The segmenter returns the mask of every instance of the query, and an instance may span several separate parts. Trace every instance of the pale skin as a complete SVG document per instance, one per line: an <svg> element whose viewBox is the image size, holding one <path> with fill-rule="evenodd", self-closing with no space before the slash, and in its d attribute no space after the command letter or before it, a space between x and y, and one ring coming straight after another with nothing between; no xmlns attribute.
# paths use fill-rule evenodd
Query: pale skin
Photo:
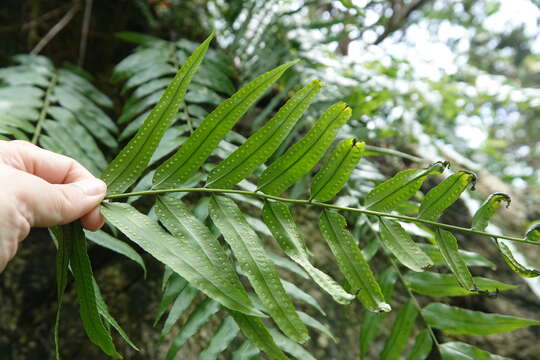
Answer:
<svg viewBox="0 0 540 360"><path fill-rule="evenodd" d="M20 242L27 237L32 227L46 227L65 224L79 219L85 228L94 231L102 227L104 220L99 211L99 205L104 199L106 192L106 185L100 180L95 177L83 166L71 158L42 149L28 142L22 141L0 141L0 273L4 270L10 260L15 256Z"/></svg>

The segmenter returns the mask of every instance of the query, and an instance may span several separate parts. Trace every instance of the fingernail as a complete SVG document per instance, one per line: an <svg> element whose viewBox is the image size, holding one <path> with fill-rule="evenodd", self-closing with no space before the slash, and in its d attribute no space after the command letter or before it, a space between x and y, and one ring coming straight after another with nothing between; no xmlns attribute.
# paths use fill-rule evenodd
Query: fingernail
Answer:
<svg viewBox="0 0 540 360"><path fill-rule="evenodd" d="M92 179L89 179L81 181L74 183L73 184L81 189L84 194L91 196L105 194L106 190L106 186L104 182L96 178Z"/></svg>

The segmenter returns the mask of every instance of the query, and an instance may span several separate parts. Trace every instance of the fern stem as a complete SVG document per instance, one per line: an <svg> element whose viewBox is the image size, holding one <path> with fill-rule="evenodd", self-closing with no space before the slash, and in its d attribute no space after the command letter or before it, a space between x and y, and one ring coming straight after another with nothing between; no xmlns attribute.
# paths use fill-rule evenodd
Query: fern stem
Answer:
<svg viewBox="0 0 540 360"><path fill-rule="evenodd" d="M416 297L411 290L407 284L402 273L401 272L398 265L396 263L391 257L391 256L386 255L391 264L395 269L397 273L399 279L402 284L405 288L407 293L418 311L418 315L422 321L426 328L436 347L439 355L441 351L440 348L440 344L432 328L424 317L422 312L422 308L419 303Z"/></svg>
<svg viewBox="0 0 540 360"><path fill-rule="evenodd" d="M360 208L345 207L316 201L288 198L270 195L260 192L254 192L242 190L205 188L173 188L171 189L161 189L124 193L107 195L105 199L111 200L136 196L155 195L171 193L208 193L237 194L273 200L286 203L299 204L307 206L311 206L334 209L344 211L353 212L381 217L391 218L410 223L419 223L434 226L445 229L488 237L502 239L535 245L540 245L540 242L504 235L500 235L471 229L424 219Z"/></svg>
<svg viewBox="0 0 540 360"><path fill-rule="evenodd" d="M385 155L387 155L399 157L418 163L429 163L429 161L425 159L409 154L399 151L391 149L369 145L365 144L365 149L368 150Z"/></svg>
<svg viewBox="0 0 540 360"><path fill-rule="evenodd" d="M50 105L50 100L55 87L57 82L57 74L55 73L52 77L48 88L45 94L43 106L41 110L31 142L33 144L37 144L38 139L41 133L44 121L48 112L48 109Z"/></svg>

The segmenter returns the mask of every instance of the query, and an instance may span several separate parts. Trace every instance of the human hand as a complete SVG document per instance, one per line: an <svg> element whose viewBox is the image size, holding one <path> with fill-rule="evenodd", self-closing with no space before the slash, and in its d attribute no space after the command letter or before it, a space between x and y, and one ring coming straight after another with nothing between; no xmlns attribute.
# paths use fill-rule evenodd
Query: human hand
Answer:
<svg viewBox="0 0 540 360"><path fill-rule="evenodd" d="M99 230L105 221L99 211L99 205L104 198L106 191L106 184L96 178L83 166L71 158L45 150L25 141L0 141L0 273L4 269L9 261L14 257L19 243L29 234L31 227L46 227L68 223L80 218L83 226L92 231Z"/></svg>

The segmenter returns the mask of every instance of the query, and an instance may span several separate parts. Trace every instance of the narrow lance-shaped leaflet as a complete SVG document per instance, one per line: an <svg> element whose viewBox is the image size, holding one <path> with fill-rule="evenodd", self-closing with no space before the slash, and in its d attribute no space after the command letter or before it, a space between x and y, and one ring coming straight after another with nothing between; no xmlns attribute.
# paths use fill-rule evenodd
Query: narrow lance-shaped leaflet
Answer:
<svg viewBox="0 0 540 360"><path fill-rule="evenodd" d="M165 226L173 236L181 240L182 244L193 248L197 253L201 254L200 262L204 261L205 266L212 268L217 272L221 272L228 282L242 293L247 302L251 302L234 269L230 260L225 251L216 238L211 232L200 220L196 218L185 204L180 200L174 197L165 195L157 197L156 205L155 209L159 219Z"/></svg>
<svg viewBox="0 0 540 360"><path fill-rule="evenodd" d="M228 308L251 315L260 316L260 312L254 308L252 303L246 300L243 294L224 277L221 271L217 272L212 268L205 265L204 255L195 248L184 244L176 238L165 232L159 224L136 210L132 206L122 203L106 203L101 206L101 211L107 220L134 242L157 259L167 265L193 285L210 297Z"/></svg>
<svg viewBox="0 0 540 360"><path fill-rule="evenodd" d="M332 199L341 189L346 183L355 167L360 160L364 152L365 146L365 142L360 142L353 138L349 138L342 141L332 153L328 161L325 165L316 175L313 179L311 190L311 199L322 201L327 201Z"/></svg>
<svg viewBox="0 0 540 360"><path fill-rule="evenodd" d="M508 358L493 354L469 344L461 342L446 342L448 343L440 344L439 349L443 360L513 360Z"/></svg>
<svg viewBox="0 0 540 360"><path fill-rule="evenodd" d="M472 229L480 231L484 231L488 224L488 222L495 213L500 206L502 202L506 202L506 207L508 208L511 202L511 199L509 195L502 193L494 193L489 195L489 196L475 213L472 220Z"/></svg>
<svg viewBox="0 0 540 360"><path fill-rule="evenodd" d="M401 308L395 320L391 331L384 345L384 347L380 355L380 360L397 360L403 352L410 334L414 326L415 321L418 314L418 310L412 299L409 299Z"/></svg>
<svg viewBox="0 0 540 360"><path fill-rule="evenodd" d="M282 65L260 76L246 85L231 97L223 102L205 118L201 124L174 155L157 168L153 181L154 189L174 188L182 184L201 167L220 142L255 101L260 98L269 87L280 78L283 73L297 62L296 60Z"/></svg>
<svg viewBox="0 0 540 360"><path fill-rule="evenodd" d="M272 336L261 319L250 316L237 312L230 312L231 315L242 331L242 332L251 343L271 357L277 360L287 360L288 358L276 344Z"/></svg>
<svg viewBox="0 0 540 360"><path fill-rule="evenodd" d="M67 284L67 278L69 270L69 257L72 252L73 241L69 241L68 238L72 238L74 234L74 229L72 225L66 225L61 227L54 227L49 229L52 237L58 248L57 263L57 280L58 289L59 303L55 325L54 332L56 355L56 359L60 360L60 352L58 338L58 329L62 304L61 300ZM97 309L99 313L107 323L111 325L132 348L138 351L139 350L122 328L110 314L106 304L94 279L92 278ZM64 272L59 272L62 268Z"/></svg>
<svg viewBox="0 0 540 360"><path fill-rule="evenodd" d="M109 329L103 323L100 317L94 289L92 270L86 247L86 241L82 227L78 221L64 226L70 228L70 234L69 238L72 243L70 258L70 264L75 280L75 286L80 305L80 314L84 329L90 340L101 348L104 353L114 358L122 358L115 348Z"/></svg>
<svg viewBox="0 0 540 360"><path fill-rule="evenodd" d="M214 236L206 226L196 218L182 201L176 198L169 196L159 196L157 199L156 212L161 221L173 235L182 240L183 243L188 243L190 247L198 248L199 252L204 254L205 266L213 267L216 272L221 272L231 284L247 297L248 296L222 247ZM259 348L268 354L278 359L283 359L284 355L274 342L261 320L257 317L246 315L236 311L228 310L240 328L243 334L248 338L253 339Z"/></svg>
<svg viewBox="0 0 540 360"><path fill-rule="evenodd" d="M173 360L188 340L194 336L213 316L215 314L219 311L220 307L219 303L208 298L207 298L200 302L197 306L190 314L188 318L176 335L164 359L165 360Z"/></svg>
<svg viewBox="0 0 540 360"><path fill-rule="evenodd" d="M423 271L434 265L431 260L413 240L409 234L401 226L398 222L379 217L380 231L380 239L387 249L391 251L401 263L410 269L418 272Z"/></svg>
<svg viewBox="0 0 540 360"><path fill-rule="evenodd" d="M287 353L288 353L293 357L297 359L308 360L316 360L306 349L299 344L293 341L274 328L270 328L269 331L277 345Z"/></svg>
<svg viewBox="0 0 540 360"><path fill-rule="evenodd" d="M212 33L193 53L184 63L171 82L163 95L135 135L126 146L109 165L102 174L102 178L107 185L109 194L117 194L125 190L135 182L145 169L165 132L169 127L183 101L188 86L202 61L214 34Z"/></svg>
<svg viewBox="0 0 540 360"><path fill-rule="evenodd" d="M262 213L263 219L281 248L291 259L301 266L316 283L324 290L333 297L336 302L343 304L348 304L354 299L354 295L348 293L332 278L312 265L309 259L310 257L305 243L295 223L288 206L282 203L276 202L270 202L266 201Z"/></svg>
<svg viewBox="0 0 540 360"><path fill-rule="evenodd" d="M162 291L163 291L158 310L153 325L155 327L162 317L169 309L176 300L179 294L185 289L187 285L187 281L167 266L165 268L162 284Z"/></svg>
<svg viewBox="0 0 540 360"><path fill-rule="evenodd" d="M379 333L380 326L388 314L389 313L381 312L377 313L364 309L362 313L362 322L360 330L359 344L360 360L364 360L371 345ZM389 303L393 296L394 289L398 274L394 267L390 267L383 271L379 277L379 281L385 301Z"/></svg>
<svg viewBox="0 0 540 360"><path fill-rule="evenodd" d="M302 115L309 106L322 86L320 81L314 80L300 90L290 99L286 103L266 125L252 135L237 149L232 154L217 165L210 173L208 177L207 186L213 188L231 188L240 181L248 176L269 158L277 149L294 127Z"/></svg>
<svg viewBox="0 0 540 360"><path fill-rule="evenodd" d="M250 360L255 358L260 352L260 350L249 340L244 340L241 344L231 355L231 360ZM269 336L271 337L270 333Z"/></svg>
<svg viewBox="0 0 540 360"><path fill-rule="evenodd" d="M534 278L540 276L540 270L534 269L530 269L526 267L519 262L515 258L510 249L507 245L497 239L493 239L495 243L499 253L509 268L519 275L526 278Z"/></svg>
<svg viewBox="0 0 540 360"><path fill-rule="evenodd" d="M449 165L444 162L437 162L424 169L410 169L401 171L393 177L380 184L370 191L366 197L364 204L367 209L378 211L389 211L394 210L397 206L406 201L416 194L428 175L437 174L441 174Z"/></svg>
<svg viewBox="0 0 540 360"><path fill-rule="evenodd" d="M113 327L126 342L136 351L140 351L117 321L115 320L109 312L108 308L102 296L99 288L94 278L93 277L94 292L96 296L96 302L99 313L108 324Z"/></svg>
<svg viewBox="0 0 540 360"><path fill-rule="evenodd" d="M186 282L186 284L182 290L177 296L174 302L170 308L161 330L160 341L163 341L167 335L176 324L179 320L192 305L195 301L195 299L199 293L197 289Z"/></svg>
<svg viewBox="0 0 540 360"><path fill-rule="evenodd" d="M270 165L260 176L258 184L258 189L266 194L275 195L279 195L312 169L321 158L332 142L338 131L346 122L350 118L352 111L348 105L342 102L338 102L325 111L312 128L304 137L287 150L287 152Z"/></svg>
<svg viewBox="0 0 540 360"><path fill-rule="evenodd" d="M229 316L224 319L215 333L214 333L207 346L199 355L196 360L217 360L219 356L229 345L234 339L239 332L239 328L238 326L232 317Z"/></svg>
<svg viewBox="0 0 540 360"><path fill-rule="evenodd" d="M540 325L540 321L499 314L489 313L464 309L440 303L431 303L422 310L423 317L430 326L442 330L451 334L461 334L483 336L511 331L533 325Z"/></svg>
<svg viewBox="0 0 540 360"><path fill-rule="evenodd" d="M316 330L324 334L334 341L334 343L338 343L336 339L328 327L324 325L316 319L303 312L299 311L299 315L302 320L307 326Z"/></svg>
<svg viewBox="0 0 540 360"><path fill-rule="evenodd" d="M459 284L464 288L468 290L475 290L476 286L469 270L463 258L458 251L458 244L457 240L450 232L437 228L435 234L435 240L439 249L449 267L455 276Z"/></svg>
<svg viewBox="0 0 540 360"><path fill-rule="evenodd" d="M423 329L417 336L416 334L416 339L413 347L407 357L407 360L425 360L431 352L433 344L433 341L431 335L427 329Z"/></svg>
<svg viewBox="0 0 540 360"><path fill-rule="evenodd" d="M403 276L409 289L416 293L428 296L436 297L468 296L476 293L461 287L453 274L445 274L430 272L410 272ZM508 284L482 277L473 277L473 281L479 290L485 292L496 292L515 289L517 286Z"/></svg>
<svg viewBox="0 0 540 360"><path fill-rule="evenodd" d="M255 291L260 298L264 306L280 328L286 335L299 342L304 342L309 338L306 327L299 317L290 298L286 294L279 277L271 261L266 254L260 240L254 231L249 225L238 207L231 199L221 196L212 196L209 205L210 217L219 229L230 246L242 270L247 276Z"/></svg>
<svg viewBox="0 0 540 360"><path fill-rule="evenodd" d="M418 218L427 220L436 221L448 207L458 200L462 192L472 183L472 189L474 189L474 185L476 181L476 176L474 173L466 171L459 171L444 180L439 184L430 190L425 196L421 204L419 211Z"/></svg>
<svg viewBox="0 0 540 360"><path fill-rule="evenodd" d="M323 210L320 217L320 228L323 235L330 247L337 261L339 267L341 271L354 290L359 292L357 297L367 309L377 312L391 310L390 305L385 301L379 285L376 280L368 264L364 258L357 244L351 234L346 228L346 219L335 211L327 210Z"/></svg>

